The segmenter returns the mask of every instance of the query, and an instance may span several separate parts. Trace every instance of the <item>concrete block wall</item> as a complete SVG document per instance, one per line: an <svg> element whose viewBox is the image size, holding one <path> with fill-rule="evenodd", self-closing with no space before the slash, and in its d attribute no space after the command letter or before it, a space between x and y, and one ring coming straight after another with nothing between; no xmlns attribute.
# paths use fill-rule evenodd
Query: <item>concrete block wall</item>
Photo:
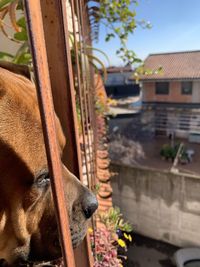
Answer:
<svg viewBox="0 0 200 267"><path fill-rule="evenodd" d="M124 216L133 226L134 231L143 235L179 246L190 246L195 245L200 246L200 177L184 175L176 175L168 172L164 172L151 169L138 168L119 165L121 164L112 164L111 166L113 171L119 174L112 178L113 198L113 202L115 206L119 206Z"/></svg>

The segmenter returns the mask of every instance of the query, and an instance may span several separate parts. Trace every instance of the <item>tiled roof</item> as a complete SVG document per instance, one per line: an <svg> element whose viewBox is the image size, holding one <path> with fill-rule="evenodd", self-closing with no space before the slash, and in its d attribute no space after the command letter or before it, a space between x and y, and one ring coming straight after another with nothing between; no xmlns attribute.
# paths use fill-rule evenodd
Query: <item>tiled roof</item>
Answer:
<svg viewBox="0 0 200 267"><path fill-rule="evenodd" d="M200 78L200 51L187 51L183 52L174 52L170 53L154 54L150 54L146 59L144 63L145 63L145 67L149 69L154 70L159 69L157 68L162 67L162 69L161 73L157 74L148 75L140 77L142 81L143 80L155 80L160 79L158 80L169 79L196 79Z"/></svg>

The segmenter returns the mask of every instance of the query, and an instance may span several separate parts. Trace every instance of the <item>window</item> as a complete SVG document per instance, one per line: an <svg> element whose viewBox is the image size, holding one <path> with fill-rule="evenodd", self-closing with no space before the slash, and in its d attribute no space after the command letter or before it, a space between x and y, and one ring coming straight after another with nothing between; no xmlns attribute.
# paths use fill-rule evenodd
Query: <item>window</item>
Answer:
<svg viewBox="0 0 200 267"><path fill-rule="evenodd" d="M187 82L189 81L185 82L182 82L181 85L181 91L182 95L191 95L192 93L192 82L191 81Z"/></svg>
<svg viewBox="0 0 200 267"><path fill-rule="evenodd" d="M168 95L169 93L169 82L156 82L156 94L161 95Z"/></svg>
<svg viewBox="0 0 200 267"><path fill-rule="evenodd" d="M190 125L190 119L191 119L189 114L185 114L183 113L179 115L179 128L180 130L189 131Z"/></svg>

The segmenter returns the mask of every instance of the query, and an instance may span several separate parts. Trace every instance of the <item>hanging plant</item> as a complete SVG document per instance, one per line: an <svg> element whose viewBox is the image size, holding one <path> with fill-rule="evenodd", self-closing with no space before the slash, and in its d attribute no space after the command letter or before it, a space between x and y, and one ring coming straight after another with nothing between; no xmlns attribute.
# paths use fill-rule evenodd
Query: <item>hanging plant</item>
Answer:
<svg viewBox="0 0 200 267"><path fill-rule="evenodd" d="M23 10L23 5L21 0L0 0L0 29L3 34L9 39L14 42L16 42L19 46L18 50L17 51L14 55L1 51L0 54L0 60L10 61L17 64L21 64L30 65L32 61L32 56L31 58L30 50L28 44L28 36L26 27L26 23ZM12 29L14 34L10 35L9 35L7 31L8 29ZM5 23L5 19L8 15L10 23L10 24ZM19 14L21 14L20 18L17 19L16 12L17 10Z"/></svg>
<svg viewBox="0 0 200 267"><path fill-rule="evenodd" d="M19 0L0 0L0 31L9 39L19 45L19 48L15 54L13 55L3 51L0 51L0 60L10 61L16 64L22 64L31 66L32 62L32 58L29 47L28 42L28 37L26 23L24 13L23 5L23 1ZM101 60L97 56L93 55L93 50L103 55L109 65L109 59L105 53L101 50L85 44L83 52L83 48L82 50L83 45L79 40L77 44L78 46L78 51L79 63L84 67L81 69L87 73L89 68L89 64L93 66L95 71L98 72L99 66L101 67L103 74L104 81L107 79L107 75L105 66ZM74 36L71 31L69 35L70 39L70 43L72 60L72 64L76 65L75 64L74 38ZM10 25L5 22L5 17L9 17ZM12 35L8 35L8 29L12 29L13 33ZM17 19L16 12L21 15L19 19Z"/></svg>

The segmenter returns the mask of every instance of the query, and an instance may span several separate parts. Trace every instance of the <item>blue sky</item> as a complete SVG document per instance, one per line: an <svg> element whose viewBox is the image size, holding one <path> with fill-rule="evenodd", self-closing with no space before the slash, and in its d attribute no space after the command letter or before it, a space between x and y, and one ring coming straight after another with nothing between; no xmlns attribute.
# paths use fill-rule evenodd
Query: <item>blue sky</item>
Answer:
<svg viewBox="0 0 200 267"><path fill-rule="evenodd" d="M134 50L138 56L143 59L149 54L152 53L176 51L195 50L200 50L200 0L139 0L139 5L137 8L137 20L144 19L150 21L153 27L150 30L138 28L133 35L129 37L128 43L128 47ZM122 65L124 64L116 57L115 52L119 45L119 43L116 38L108 43L104 42L104 38L106 30L104 27L100 27L99 42L94 44L94 46L106 52L110 59L111 65Z"/></svg>

